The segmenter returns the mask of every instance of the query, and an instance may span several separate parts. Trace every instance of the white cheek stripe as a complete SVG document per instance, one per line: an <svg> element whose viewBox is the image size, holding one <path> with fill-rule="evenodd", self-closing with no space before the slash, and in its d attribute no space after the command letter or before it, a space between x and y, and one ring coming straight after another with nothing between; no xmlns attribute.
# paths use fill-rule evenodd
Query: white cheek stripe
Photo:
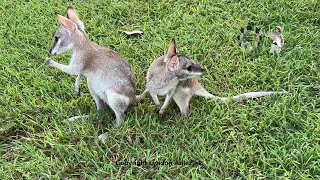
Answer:
<svg viewBox="0 0 320 180"><path fill-rule="evenodd" d="M61 54L67 51L72 49L73 47L73 43L69 42L71 43L65 44L67 46L60 47L61 41L60 39L59 39L55 46L52 50L52 54L56 54L54 53L58 54L56 55Z"/></svg>
<svg viewBox="0 0 320 180"><path fill-rule="evenodd" d="M56 41L55 45L52 50L52 54L55 54L57 51L57 47L59 47L61 42L60 37L57 42Z"/></svg>

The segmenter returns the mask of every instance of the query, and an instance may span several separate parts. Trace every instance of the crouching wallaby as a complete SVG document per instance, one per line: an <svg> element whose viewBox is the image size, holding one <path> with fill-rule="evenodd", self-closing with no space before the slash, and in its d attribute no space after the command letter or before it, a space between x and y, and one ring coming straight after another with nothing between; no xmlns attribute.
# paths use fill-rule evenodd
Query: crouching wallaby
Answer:
<svg viewBox="0 0 320 180"><path fill-rule="evenodd" d="M136 82L134 74L129 63L125 60L116 52L99 46L91 42L85 32L83 23L79 19L77 14L72 7L68 7L66 11L67 13L67 18L58 14L55 15L60 24L54 36L52 45L49 53L54 56L61 54L69 50L72 50L72 56L69 65L60 64L50 59L45 60L46 65L57 68L66 73L72 75L78 75L75 85L75 89L78 89L84 75L87 79L88 87L90 92L96 103L97 110L103 110L107 103L116 115L116 124L121 125L125 116L125 112L129 106L136 103Z"/></svg>
<svg viewBox="0 0 320 180"><path fill-rule="evenodd" d="M175 101L179 108L181 113L181 117L187 117L189 113L189 102L192 96L196 95L217 100L228 101L228 97L218 97L211 94L204 89L200 84L197 78L204 73L204 69L193 61L184 55L176 53L176 44L174 40L173 40L168 51L166 55L160 57L153 62L150 66L147 72L147 87L145 91L139 96L139 99L143 99L148 91L151 96L156 106L156 110L159 116L163 115L169 103L171 98ZM271 95L276 93L281 94L287 92L251 92L231 97L233 101L240 101L246 98L256 98ZM158 99L157 95L166 96L162 108Z"/></svg>

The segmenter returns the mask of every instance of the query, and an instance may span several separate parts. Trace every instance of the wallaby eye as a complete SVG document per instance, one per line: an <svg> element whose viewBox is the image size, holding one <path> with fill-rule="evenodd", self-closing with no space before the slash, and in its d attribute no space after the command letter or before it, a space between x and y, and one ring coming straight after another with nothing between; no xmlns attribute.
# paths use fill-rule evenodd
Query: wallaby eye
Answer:
<svg viewBox="0 0 320 180"><path fill-rule="evenodd" d="M190 67L189 65L187 68L188 71L191 71L192 69L191 65Z"/></svg>

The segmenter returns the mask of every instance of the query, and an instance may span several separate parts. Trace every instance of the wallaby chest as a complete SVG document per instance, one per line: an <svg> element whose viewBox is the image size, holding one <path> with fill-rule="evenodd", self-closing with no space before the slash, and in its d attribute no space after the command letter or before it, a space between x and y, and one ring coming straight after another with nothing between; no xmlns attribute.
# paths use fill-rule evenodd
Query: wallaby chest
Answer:
<svg viewBox="0 0 320 180"><path fill-rule="evenodd" d="M158 95L163 96L169 93L170 91L175 89L179 82L178 80L173 80L169 82L165 85L161 87L163 88L159 88L159 89L157 93Z"/></svg>

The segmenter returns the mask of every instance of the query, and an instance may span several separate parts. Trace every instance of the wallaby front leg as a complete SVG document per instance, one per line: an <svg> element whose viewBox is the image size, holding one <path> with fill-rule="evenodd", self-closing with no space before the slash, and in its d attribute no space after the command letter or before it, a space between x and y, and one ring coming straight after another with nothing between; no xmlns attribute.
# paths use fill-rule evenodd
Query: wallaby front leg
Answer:
<svg viewBox="0 0 320 180"><path fill-rule="evenodd" d="M45 64L51 67L53 67L57 68L66 73L70 75L76 75L80 74L81 70L80 66L78 65L71 64L67 65L64 65L56 62L48 58L44 60Z"/></svg>
<svg viewBox="0 0 320 180"><path fill-rule="evenodd" d="M174 93L174 90L170 91L166 96L165 101L159 112L159 115L162 116L164 114L165 110L169 104L170 101Z"/></svg>
<svg viewBox="0 0 320 180"><path fill-rule="evenodd" d="M157 94L150 92L149 92L151 97L152 97L153 100L156 106L156 112L158 113L160 109L161 106L159 100L157 96Z"/></svg>
<svg viewBox="0 0 320 180"><path fill-rule="evenodd" d="M83 74L79 74L77 77L75 84L75 91L76 95L80 96L80 86L81 82L83 79L84 75Z"/></svg>

